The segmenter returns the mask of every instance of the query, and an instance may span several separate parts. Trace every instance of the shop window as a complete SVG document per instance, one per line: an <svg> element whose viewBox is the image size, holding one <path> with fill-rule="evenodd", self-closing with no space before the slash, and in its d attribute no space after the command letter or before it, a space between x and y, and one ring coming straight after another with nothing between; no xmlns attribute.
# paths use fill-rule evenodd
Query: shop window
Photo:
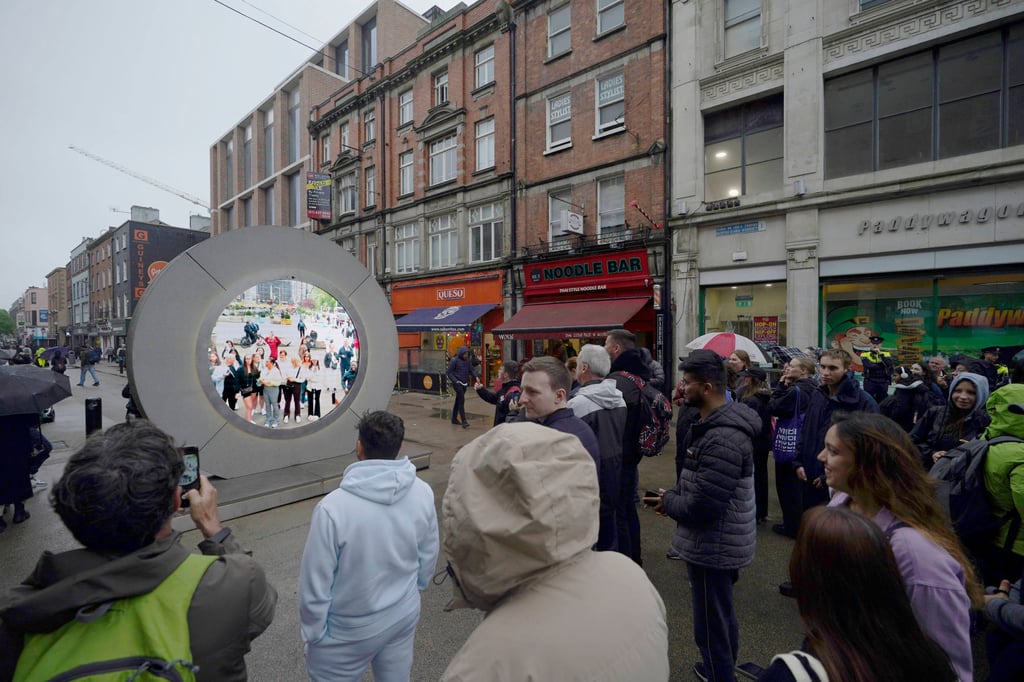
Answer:
<svg viewBox="0 0 1024 682"><path fill-rule="evenodd" d="M547 20L548 30L548 59L565 53L571 50L570 5L566 4L548 14Z"/></svg>
<svg viewBox="0 0 1024 682"><path fill-rule="evenodd" d="M417 225L413 224L395 227L395 269L397 273L410 273L419 270L419 237Z"/></svg>
<svg viewBox="0 0 1024 682"><path fill-rule="evenodd" d="M724 111L705 115L705 197L708 201L745 195L753 195L781 189L783 184L783 96L779 94Z"/></svg>
<svg viewBox="0 0 1024 682"><path fill-rule="evenodd" d="M428 227L429 237L429 269L449 268L458 264L458 236L456 219L454 213L430 218Z"/></svg>
<svg viewBox="0 0 1024 682"><path fill-rule="evenodd" d="M1024 30L1021 24L989 32L825 81L825 176L832 178L941 159L1024 143L1024 126L1018 113L1024 100Z"/></svg>
<svg viewBox="0 0 1024 682"><path fill-rule="evenodd" d="M471 208L469 213L470 229L470 261L474 263L495 260L501 257L503 238L503 209L501 204L489 204Z"/></svg>
<svg viewBox="0 0 1024 682"><path fill-rule="evenodd" d="M761 47L761 0L724 0L724 56L727 58Z"/></svg>
<svg viewBox="0 0 1024 682"><path fill-rule="evenodd" d="M708 333L721 331L737 333L747 337L764 346L770 344L787 345L786 336L787 287L785 282L762 283L709 287L703 289L703 301L704 319L703 332Z"/></svg>
<svg viewBox="0 0 1024 682"><path fill-rule="evenodd" d="M571 146L571 93L566 92L547 99L547 151L554 151Z"/></svg>

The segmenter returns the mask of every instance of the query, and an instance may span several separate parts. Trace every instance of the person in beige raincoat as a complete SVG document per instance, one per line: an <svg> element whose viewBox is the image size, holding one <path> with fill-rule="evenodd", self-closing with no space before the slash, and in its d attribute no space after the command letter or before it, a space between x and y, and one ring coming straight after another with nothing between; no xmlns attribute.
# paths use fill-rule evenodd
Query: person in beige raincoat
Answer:
<svg viewBox="0 0 1024 682"><path fill-rule="evenodd" d="M442 507L444 546L455 597L449 608L472 607L488 613L453 659L442 677L444 681L553 680L663 682L669 678L668 635L663 601L641 567L617 552L592 552L599 530L599 493L595 463L576 437L531 422L501 424L463 447L455 457Z"/></svg>

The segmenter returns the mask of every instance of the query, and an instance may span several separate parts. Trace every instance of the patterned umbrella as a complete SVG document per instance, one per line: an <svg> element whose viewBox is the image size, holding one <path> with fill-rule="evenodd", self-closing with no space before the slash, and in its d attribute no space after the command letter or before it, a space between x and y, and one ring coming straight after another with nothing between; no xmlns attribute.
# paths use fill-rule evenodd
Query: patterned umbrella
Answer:
<svg viewBox="0 0 1024 682"><path fill-rule="evenodd" d="M31 365L0 365L0 416L23 414L36 414L72 395L69 377L56 373L49 369Z"/></svg>
<svg viewBox="0 0 1024 682"><path fill-rule="evenodd" d="M727 358L737 350L744 350L749 354L751 361L760 364L769 364L761 350L755 342L744 336L730 332L713 332L701 336L686 344L686 348L693 350L702 349L709 349Z"/></svg>

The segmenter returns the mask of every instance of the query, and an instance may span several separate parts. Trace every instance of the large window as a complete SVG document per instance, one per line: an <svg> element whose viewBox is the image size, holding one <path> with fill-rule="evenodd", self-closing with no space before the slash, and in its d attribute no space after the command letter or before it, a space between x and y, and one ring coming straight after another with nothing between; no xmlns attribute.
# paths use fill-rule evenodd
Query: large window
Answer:
<svg viewBox="0 0 1024 682"><path fill-rule="evenodd" d="M595 90L595 105L597 110L596 121L596 134L625 129L624 78L624 72L619 72L598 78Z"/></svg>
<svg viewBox="0 0 1024 682"><path fill-rule="evenodd" d="M418 228L414 223L395 227L395 273L408 273L417 271L419 267L419 241Z"/></svg>
<svg viewBox="0 0 1024 682"><path fill-rule="evenodd" d="M477 88L487 85L495 80L494 63L494 46L492 44L475 53L475 83Z"/></svg>
<svg viewBox="0 0 1024 682"><path fill-rule="evenodd" d="M366 143L374 141L376 136L376 131L375 110L372 109L365 112L363 121L364 133L364 137L363 142Z"/></svg>
<svg viewBox="0 0 1024 682"><path fill-rule="evenodd" d="M332 160L330 138L330 134L328 133L321 138L321 162L325 164L329 163Z"/></svg>
<svg viewBox="0 0 1024 682"><path fill-rule="evenodd" d="M365 169L365 206L375 206L377 202L376 199L376 176L375 167L372 166Z"/></svg>
<svg viewBox="0 0 1024 682"><path fill-rule="evenodd" d="M492 118L476 123L476 169L478 170L495 167L495 119Z"/></svg>
<svg viewBox="0 0 1024 682"><path fill-rule="evenodd" d="M251 124L247 124L244 129L243 154L243 186L247 188L252 185L252 142L253 132Z"/></svg>
<svg viewBox="0 0 1024 682"><path fill-rule="evenodd" d="M548 58L554 57L567 52L571 49L570 10L570 5L566 4L548 14L547 20L548 38Z"/></svg>
<svg viewBox="0 0 1024 682"><path fill-rule="evenodd" d="M598 34L602 34L608 31L624 24L624 0L597 0L597 30Z"/></svg>
<svg viewBox="0 0 1024 682"><path fill-rule="evenodd" d="M378 269L377 242L375 233L366 236L366 262L365 264L371 276L377 277Z"/></svg>
<svg viewBox="0 0 1024 682"><path fill-rule="evenodd" d="M787 285L785 281L731 285L702 288L702 303L704 311L702 333L719 332L734 332L762 344L787 345Z"/></svg>
<svg viewBox="0 0 1024 682"><path fill-rule="evenodd" d="M375 16L362 25L362 71L369 72L378 62L377 35L377 24Z"/></svg>
<svg viewBox="0 0 1024 682"><path fill-rule="evenodd" d="M724 0L725 15L724 30L724 51L727 58L761 47L761 0Z"/></svg>
<svg viewBox="0 0 1024 682"><path fill-rule="evenodd" d="M449 99L449 90L448 86L449 82L448 73L449 72L445 71L434 76L433 83L434 99L433 106L439 106L447 103Z"/></svg>
<svg viewBox="0 0 1024 682"><path fill-rule="evenodd" d="M348 79L349 54L348 47L348 41L346 40L335 47L335 72L343 78Z"/></svg>
<svg viewBox="0 0 1024 682"><path fill-rule="evenodd" d="M305 197L301 189L301 173L294 173L288 177L290 224L293 226L297 226L305 222L303 201Z"/></svg>
<svg viewBox="0 0 1024 682"><path fill-rule="evenodd" d="M399 96L399 125L404 125L412 122L414 117L413 104L413 90L411 89L402 92Z"/></svg>
<svg viewBox="0 0 1024 682"><path fill-rule="evenodd" d="M501 252L503 240L503 209L501 204L488 204L471 208L469 213L470 231L470 261L474 263L495 260L501 256Z"/></svg>
<svg viewBox="0 0 1024 682"><path fill-rule="evenodd" d="M457 170L457 135L453 133L430 144L430 184L435 185L455 178Z"/></svg>
<svg viewBox="0 0 1024 682"><path fill-rule="evenodd" d="M264 224L271 225L276 224L274 197L274 187L272 186L262 189L264 210Z"/></svg>
<svg viewBox="0 0 1024 682"><path fill-rule="evenodd" d="M783 96L780 94L717 113L706 115L705 120L705 197L708 201L744 195L753 195L780 189L783 183Z"/></svg>
<svg viewBox="0 0 1024 682"><path fill-rule="evenodd" d="M288 122L288 146L289 152L288 163L298 162L300 155L302 127L300 113L300 92L297 88L287 95L289 99Z"/></svg>
<svg viewBox="0 0 1024 682"><path fill-rule="evenodd" d="M264 173L266 177L273 175L274 171L275 158L274 151L275 140L274 133L274 110L270 109L265 112L264 119Z"/></svg>
<svg viewBox="0 0 1024 682"><path fill-rule="evenodd" d="M412 150L399 154L400 181L399 194L404 195L411 194L414 190L413 180L414 182L413 154Z"/></svg>
<svg viewBox="0 0 1024 682"><path fill-rule="evenodd" d="M340 184L340 200L339 205L341 214L353 213L356 209L358 193L357 190L357 176L355 170L341 177Z"/></svg>
<svg viewBox="0 0 1024 682"><path fill-rule="evenodd" d="M547 147L549 151L571 146L571 93L567 92L551 97L547 101Z"/></svg>
<svg viewBox="0 0 1024 682"><path fill-rule="evenodd" d="M233 140L229 139L225 145L225 199L229 198L234 195L234 147Z"/></svg>
<svg viewBox="0 0 1024 682"><path fill-rule="evenodd" d="M429 234L429 269L435 269L451 267L456 265L458 261L458 236L456 220L454 213L430 218L428 230Z"/></svg>
<svg viewBox="0 0 1024 682"><path fill-rule="evenodd" d="M253 199L251 196L243 200L243 226L248 226L253 225Z"/></svg>
<svg viewBox="0 0 1024 682"><path fill-rule="evenodd" d="M598 232L599 240L613 239L615 234L621 232L625 227L625 206L624 175L618 175L598 181Z"/></svg>
<svg viewBox="0 0 1024 682"><path fill-rule="evenodd" d="M345 121L339 125L339 134L341 147L339 153L343 153L347 150L351 151L350 128L348 121Z"/></svg>
<svg viewBox="0 0 1024 682"><path fill-rule="evenodd" d="M1009 28L992 31L828 80L825 84L825 105L826 179L941 159L1024 143L1024 118L1019 113L1024 102L1024 25L1018 24Z"/></svg>
<svg viewBox="0 0 1024 682"><path fill-rule="evenodd" d="M551 192L548 196L548 206L549 226L548 235L550 246L549 251L558 251L570 249L570 235L563 234L564 228L562 219L566 212L572 210L571 199L571 189L567 188Z"/></svg>

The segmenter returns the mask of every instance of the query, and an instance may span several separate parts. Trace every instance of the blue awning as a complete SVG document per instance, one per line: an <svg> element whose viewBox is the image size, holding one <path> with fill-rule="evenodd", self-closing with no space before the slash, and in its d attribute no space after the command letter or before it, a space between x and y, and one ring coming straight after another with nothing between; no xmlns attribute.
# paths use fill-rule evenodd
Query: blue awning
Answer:
<svg viewBox="0 0 1024 682"><path fill-rule="evenodd" d="M396 320L397 332L436 332L465 331L477 320L483 315L497 307L496 304L475 304L458 306L445 306L419 309Z"/></svg>

